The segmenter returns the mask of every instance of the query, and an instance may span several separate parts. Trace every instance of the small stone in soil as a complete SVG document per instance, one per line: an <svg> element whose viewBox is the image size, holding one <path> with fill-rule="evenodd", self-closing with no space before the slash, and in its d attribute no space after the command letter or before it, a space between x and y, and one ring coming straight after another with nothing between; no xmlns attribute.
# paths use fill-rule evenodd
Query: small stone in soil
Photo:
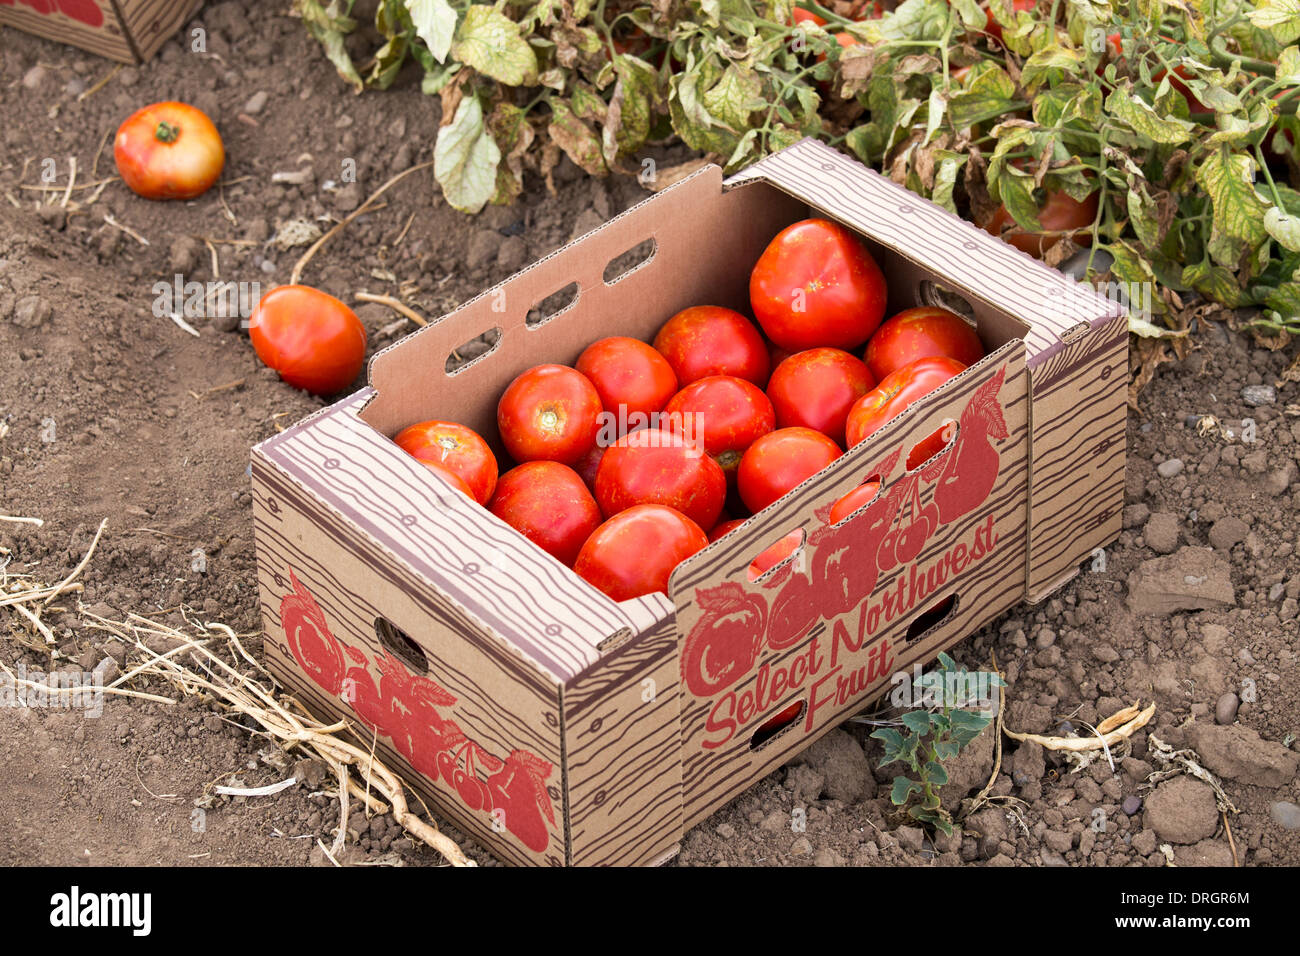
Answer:
<svg viewBox="0 0 1300 956"><path fill-rule="evenodd" d="M1168 478L1174 477L1181 473L1184 469L1184 464L1182 460L1178 458L1171 458L1158 465L1156 470L1161 477Z"/></svg>
<svg viewBox="0 0 1300 956"><path fill-rule="evenodd" d="M1232 723L1236 716L1240 701L1235 693L1229 692L1222 695L1217 701L1215 709L1215 720L1217 724L1224 725Z"/></svg>
<svg viewBox="0 0 1300 956"><path fill-rule="evenodd" d="M1291 830L1300 829L1300 807L1288 801L1278 801L1271 804L1269 809L1270 817L1274 822L1286 829Z"/></svg>
<svg viewBox="0 0 1300 956"><path fill-rule="evenodd" d="M1136 795L1131 795L1125 798L1121 806L1122 811L1128 816L1132 816L1138 813L1142 806L1142 799Z"/></svg>
<svg viewBox="0 0 1300 956"><path fill-rule="evenodd" d="M1243 388L1241 393L1244 402L1248 405L1255 407L1275 404L1277 395L1275 387L1268 385L1248 385Z"/></svg>

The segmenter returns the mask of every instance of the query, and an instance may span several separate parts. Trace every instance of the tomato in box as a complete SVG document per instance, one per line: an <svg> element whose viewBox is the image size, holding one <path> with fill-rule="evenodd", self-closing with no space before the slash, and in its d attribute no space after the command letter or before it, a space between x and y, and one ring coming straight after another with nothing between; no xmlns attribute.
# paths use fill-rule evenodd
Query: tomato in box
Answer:
<svg viewBox="0 0 1300 956"><path fill-rule="evenodd" d="M739 493L746 506L753 512L758 512L842 455L840 447L831 439L820 432L804 427L791 427L776 430L756 440L742 457L737 476Z"/></svg>
<svg viewBox="0 0 1300 956"><path fill-rule="evenodd" d="M661 328L654 339L654 348L662 354L675 372L681 389L706 376L729 375L744 379L760 387L766 384L770 369L767 347L759 331L749 319L734 310L717 306L706 305L687 308L671 317Z"/></svg>
<svg viewBox="0 0 1300 956"><path fill-rule="evenodd" d="M865 362L876 381L881 381L899 368L919 358L935 356L947 356L969 366L984 356L984 348L975 328L960 316L946 309L931 305L904 310L886 320L868 342L864 357Z"/></svg>
<svg viewBox="0 0 1300 956"><path fill-rule="evenodd" d="M599 432L602 404L596 388L584 375L570 367L553 364L534 366L516 377L502 394L497 411L498 430L508 453L515 461L552 460L569 465L576 463L592 450Z"/></svg>
<svg viewBox="0 0 1300 956"><path fill-rule="evenodd" d="M744 452L755 440L775 428L775 414L771 400L756 386L746 380L730 376L709 376L687 386L675 395L664 410L668 418L667 427L702 443L704 449L723 470L730 484L734 484L735 471Z"/></svg>
<svg viewBox="0 0 1300 956"><path fill-rule="evenodd" d="M767 394L775 411L777 428L803 426L822 432L841 446L844 441L844 428L849 410L855 402L875 385L875 380L864 362L843 350L832 348L816 348L800 352L784 360L773 372L768 385Z"/></svg>
<svg viewBox="0 0 1300 956"><path fill-rule="evenodd" d="M628 508L644 504L664 505L678 510L701 527L713 527L721 514L726 496L726 480L721 468L702 448L678 434L664 429L645 428L629 433L607 448L599 466L596 479L596 499L606 517L611 517Z"/></svg>
<svg viewBox="0 0 1300 956"><path fill-rule="evenodd" d="M621 601L655 592L667 593L668 581L673 570L679 563L707 546L708 539L697 523L675 509L657 504L636 505L620 512L600 526L585 543L576 560L574 570L582 577L614 600Z"/></svg>
<svg viewBox="0 0 1300 956"><path fill-rule="evenodd" d="M627 421L634 415L647 417L663 408L678 389L677 378L670 365L661 354L649 345L634 338L619 336L601 339L586 348L575 364L576 369L590 380L598 393L605 411L618 415L620 421Z"/></svg>
<svg viewBox="0 0 1300 956"><path fill-rule="evenodd" d="M918 359L890 374L874 389L857 402L850 412L846 428L846 435L850 448L863 441L888 421L899 415L919 399L964 370L966 366L954 359L940 356ZM913 448L905 464L910 471L942 450L949 438L948 428L941 428Z"/></svg>
<svg viewBox="0 0 1300 956"><path fill-rule="evenodd" d="M571 467L552 461L535 461L521 464L502 475L489 505L489 510L567 566L571 566L585 541L604 520L600 510L580 476Z"/></svg>
<svg viewBox="0 0 1300 956"><path fill-rule="evenodd" d="M446 469L459 477L468 488L472 497L480 504L486 504L492 496L497 483L498 467L495 457L482 437L466 426L442 420L430 420L409 426L398 433L394 440L397 445L417 459L439 470Z"/></svg>

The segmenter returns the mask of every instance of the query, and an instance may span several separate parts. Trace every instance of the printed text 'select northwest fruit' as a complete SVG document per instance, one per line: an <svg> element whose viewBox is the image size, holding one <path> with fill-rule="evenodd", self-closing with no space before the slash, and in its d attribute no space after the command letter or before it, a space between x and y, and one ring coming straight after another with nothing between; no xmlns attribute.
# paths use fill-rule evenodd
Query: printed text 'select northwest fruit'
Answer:
<svg viewBox="0 0 1300 956"><path fill-rule="evenodd" d="M655 592L667 593L669 577L679 563L707 546L708 538L695 522L670 507L650 504L636 506L621 512L602 524L585 543L574 565L574 571L613 599L620 601Z"/></svg>
<svg viewBox="0 0 1300 956"><path fill-rule="evenodd" d="M612 337L599 340L586 348L575 364L576 369L590 380L596 389L606 412L628 416L635 414L648 416L661 410L677 390L677 378L670 365L659 352L646 343L627 337Z"/></svg>
<svg viewBox="0 0 1300 956"><path fill-rule="evenodd" d="M769 381L767 392L775 411L777 428L804 426L820 431L841 445L844 441L844 427L849 410L855 402L876 384L865 362L842 350L833 348L816 348L800 352L788 358L775 368Z"/></svg>
<svg viewBox="0 0 1300 956"><path fill-rule="evenodd" d="M594 447L599 429L602 406L598 392L589 380L573 368L557 365L539 365L521 374L507 387L498 404L498 428L507 452L517 461L552 460L571 465L576 463Z"/></svg>
<svg viewBox="0 0 1300 956"><path fill-rule="evenodd" d="M850 412L846 428L846 436L850 447L863 441L880 427L901 413L913 403L965 369L962 363L947 357L929 357L916 360L890 374L874 389L857 402ZM941 451L949 438L946 428L942 428L914 447L907 460L906 467L911 470Z"/></svg>
<svg viewBox="0 0 1300 956"><path fill-rule="evenodd" d="M865 342L882 320L886 305L886 285L883 275L862 240L845 226L825 220L811 219L795 223L780 232L765 249L750 275L750 300L755 317L773 343L793 352L824 346L852 349Z"/></svg>
<svg viewBox="0 0 1300 956"><path fill-rule="evenodd" d="M733 480L741 457L752 442L775 428L775 416L771 401L757 386L745 380L731 376L709 376L687 386L675 395L665 408L669 418L668 427L702 443L705 451L722 467L729 480Z"/></svg>
<svg viewBox="0 0 1300 956"><path fill-rule="evenodd" d="M839 457L842 451L834 441L820 432L805 427L792 427L774 431L756 440L745 453L738 470L738 490L746 506L753 512L758 512Z"/></svg>
<svg viewBox="0 0 1300 956"><path fill-rule="evenodd" d="M679 387L684 387L704 377L716 375L729 375L744 379L762 388L766 384L770 366L767 347L754 323L738 312L718 306L696 306L681 311L668 320L655 337L654 348L664 356L676 373Z"/></svg>
<svg viewBox="0 0 1300 956"><path fill-rule="evenodd" d="M631 432L606 449L597 473L596 498L604 514L609 517L637 504L658 504L677 509L702 528L714 527L722 511L726 494L726 480L719 465L700 448L680 435L666 430L647 428Z"/></svg>
<svg viewBox="0 0 1300 956"><path fill-rule="evenodd" d="M150 199L193 199L208 190L219 178L225 162L224 148L218 131L205 113L184 103L170 101L152 104L134 113L119 127L114 142L114 157L122 180L137 194Z"/></svg>
<svg viewBox="0 0 1300 956"><path fill-rule="evenodd" d="M489 505L489 510L564 564L571 566L586 540L604 520L594 499L578 474L571 467L552 461L535 461L522 464L502 475Z"/></svg>
<svg viewBox="0 0 1300 956"><path fill-rule="evenodd" d="M321 291L306 286L294 285L275 288L262 297L249 319L250 340L259 358L289 384L321 396L337 393L352 383L360 372L365 358L366 332L359 319L343 302Z"/></svg>
<svg viewBox="0 0 1300 956"><path fill-rule="evenodd" d="M486 442L472 429L454 422L430 420L409 426L395 436L394 442L410 455L427 464L439 466L458 475L470 489L471 496L480 504L486 504L492 496L497 483L498 467L495 457Z"/></svg>
<svg viewBox="0 0 1300 956"><path fill-rule="evenodd" d="M924 306L904 310L886 320L868 342L864 359L876 381L880 381L899 368L919 358L934 356L948 356L969 367L985 355L983 346L973 326L958 315L946 309L930 306Z"/></svg>

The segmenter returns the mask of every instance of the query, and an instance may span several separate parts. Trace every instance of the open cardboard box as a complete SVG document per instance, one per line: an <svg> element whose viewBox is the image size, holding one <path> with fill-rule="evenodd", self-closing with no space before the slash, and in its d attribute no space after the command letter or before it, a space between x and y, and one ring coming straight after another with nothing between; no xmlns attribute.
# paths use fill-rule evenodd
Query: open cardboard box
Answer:
<svg viewBox="0 0 1300 956"><path fill-rule="evenodd" d="M201 4L202 0L0 0L0 27L10 26L60 42L66 43L121 62L139 64L148 61Z"/></svg>
<svg viewBox="0 0 1300 956"><path fill-rule="evenodd" d="M354 716L377 734L378 748L446 815L508 862L559 865L656 863L674 854L683 832L889 688L891 675L923 663L1021 600L1038 601L1078 571L1081 560L1118 535L1123 492L1126 323L1119 310L1040 263L811 139L767 158L726 182L714 165L647 200L372 358L369 387L259 445L253 453L256 535L268 662L318 716ZM615 333L649 340L668 317L691 304L720 304L747 311L749 269L779 229L810 214L836 218L865 236L890 285L890 312L924 301L937 286L969 302L989 354L774 504L675 569L668 595L614 603L488 512L442 484L390 440L404 426L433 417L456 420L494 437L496 399L515 375L541 362L572 363L589 342ZM805 540L792 559L754 582L746 572L753 557L797 527ZM831 503L873 476L883 487L871 504L834 528L823 518ZM445 371L451 351L491 328L502 329L495 348L452 374ZM907 450L950 421L955 435L941 454L908 473ZM607 265L650 240L654 252L636 268L607 282ZM539 323L537 305L575 282L577 298ZM757 728L797 702L799 717L773 734Z"/></svg>

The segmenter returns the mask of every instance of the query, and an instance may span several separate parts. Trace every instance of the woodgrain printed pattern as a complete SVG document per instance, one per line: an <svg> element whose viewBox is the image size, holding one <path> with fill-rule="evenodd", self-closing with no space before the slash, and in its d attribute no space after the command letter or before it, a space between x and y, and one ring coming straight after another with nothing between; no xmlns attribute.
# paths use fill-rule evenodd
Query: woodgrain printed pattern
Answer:
<svg viewBox="0 0 1300 956"><path fill-rule="evenodd" d="M729 183L762 178L921 264L958 283L968 292L1032 325L1025 342L1030 364L1038 353L1058 346L1062 334L1084 322L1095 322L1107 309L1103 302L1076 294L1073 281L1037 260L818 141L809 139L769 156L730 178Z"/></svg>
<svg viewBox="0 0 1300 956"><path fill-rule="evenodd" d="M281 505L285 488L275 488L276 476L263 466L254 471L254 513L260 589L268 665L320 718L348 717L363 739L369 736L346 701L309 681L290 649L278 614L283 598L291 592L290 568L320 608L333 639L362 652L372 666L385 654L375 632L375 619L382 615L418 643L428 661L427 676L457 699L441 716L454 720L466 736L500 761L515 749L525 749L551 763L554 769L546 781L556 817L544 854L529 851L508 832L495 832L489 814L469 811L445 780L426 777L383 736L378 739L380 750L405 779L418 785L444 813L503 858L518 863L567 863L564 826L559 687L541 682L528 663L510 655L485 653L493 642L476 633L472 622L446 613L446 609L426 600L419 587L407 587L389 577L383 557L364 553L351 530L321 509L310 522L310 502L303 500ZM408 661L406 669L417 674L421 670Z"/></svg>
<svg viewBox="0 0 1300 956"><path fill-rule="evenodd" d="M202 0L120 0L123 21L129 34L134 40L142 60L149 60L157 51L201 5Z"/></svg>
<svg viewBox="0 0 1300 956"><path fill-rule="evenodd" d="M749 583L745 570L753 554L794 527L816 528L816 510L835 501L864 478L893 447L907 448L936 429L944 417L954 417L1004 367L1001 401L1008 436L997 444L996 477L981 504L960 518L937 528L915 560L882 572L870 591L848 614L815 623L802 640L781 649L764 648L747 675L724 692L702 697L684 693L682 711L684 800L687 825L698 822L761 776L863 707L884 688L891 673L928 659L1022 599L1026 588L1028 397L1022 345L1012 342L961 379L950 381L951 391L928 398L862 446L864 451L793 492L788 503L772 508L789 516L775 525L765 511L754 522L766 530L749 531L739 546L691 559L700 563L674 585L681 634L690 635L704 615L687 597L690 584L706 585L723 578L756 595L763 595L762 582ZM927 593L921 585L917 604L893 617L873 616L890 595L902 595L914 586L913 571L924 578L991 523L997 542L982 559L947 577ZM793 673L799 657L816 656L821 661L794 690L786 690L760 714L729 729L725 725L740 694L758 694L758 671ZM800 724L755 750L749 740L761 720L798 699L808 703ZM951 594L956 594L957 607L941 626L908 642L905 635L914 618ZM885 474L884 495L900 477L901 463ZM873 654L890 665L875 664L869 688L862 684ZM833 692L842 678L849 689L842 701ZM803 564L818 567L815 547ZM863 554L856 561L873 561L875 556Z"/></svg>
<svg viewBox="0 0 1300 956"><path fill-rule="evenodd" d="M1031 371L1034 417L1032 428L1033 455L1030 489L1030 601L1038 601L1072 577L1088 554L1112 541L1121 531L1125 462L1127 322L1119 316L1054 355L1049 363Z"/></svg>
<svg viewBox="0 0 1300 956"><path fill-rule="evenodd" d="M134 47L124 35L114 5L108 0L96 0L105 20L102 25L93 27L62 15L38 13L21 5L0 6L0 25L9 26L59 42L68 44L117 61L128 63L139 63Z"/></svg>
<svg viewBox="0 0 1300 956"><path fill-rule="evenodd" d="M682 819L680 704L676 628L671 618L613 652L564 689L564 729L572 865L646 865L660 860L681 839Z"/></svg>

